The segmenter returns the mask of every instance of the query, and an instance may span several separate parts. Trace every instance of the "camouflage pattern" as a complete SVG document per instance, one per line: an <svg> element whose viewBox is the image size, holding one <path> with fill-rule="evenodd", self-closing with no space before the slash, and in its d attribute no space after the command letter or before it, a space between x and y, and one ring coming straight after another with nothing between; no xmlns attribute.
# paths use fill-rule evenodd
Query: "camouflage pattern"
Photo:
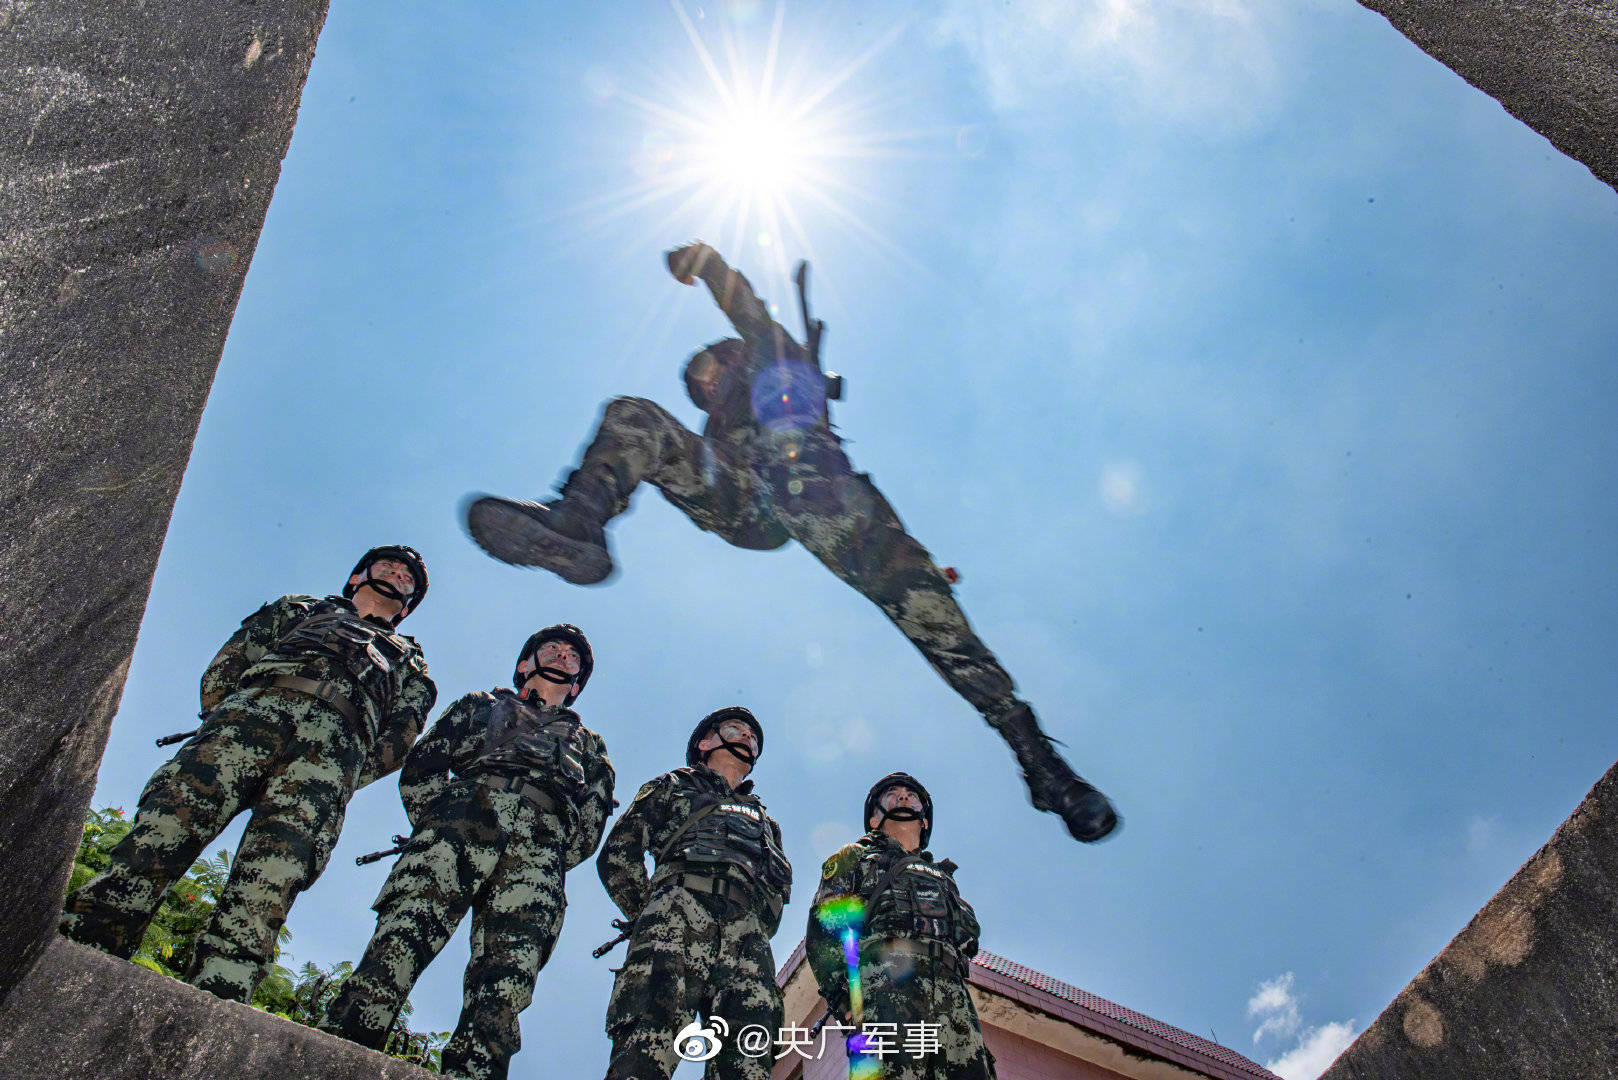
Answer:
<svg viewBox="0 0 1618 1080"><path fill-rule="evenodd" d="M196 945L187 976L195 985L226 998L247 1002L274 955L277 935L296 896L319 877L336 842L353 790L398 768L437 696L419 647L404 634L408 657L367 687L334 656L283 656L269 649L287 627L312 612L355 609L348 600L289 595L267 605L248 618L210 664L202 679L203 726L152 777L141 795L131 831L111 852L111 866L67 898L60 930L69 937L128 959L134 953L152 916L173 884L240 811L252 811L224 890ZM266 677L295 674L335 684L341 697L364 712L352 723L335 707L297 690L253 684Z"/></svg>
<svg viewBox="0 0 1618 1080"><path fill-rule="evenodd" d="M445 1074L484 1080L506 1077L510 1059L521 1046L519 1014L530 1004L538 973L549 958L564 918L564 874L595 851L613 806L614 773L600 735L580 725L577 732L585 774L584 790L561 794L538 768L512 776L548 790L557 809L548 811L520 792L496 790L478 780L478 762L485 757L491 714L510 689L468 694L446 710L408 756L401 778L401 796L414 829L410 845L395 864L374 905L378 926L359 965L331 1004L322 1028L379 1050L417 979L472 909L471 957L464 976L463 1012L441 1058ZM578 717L570 709L529 709L539 724Z"/></svg>
<svg viewBox="0 0 1618 1080"><path fill-rule="evenodd" d="M992 723L1018 706L1012 680L971 628L945 576L924 546L912 537L868 475L855 472L827 418L815 360L771 315L743 276L712 253L696 272L741 336L746 358L740 369L727 371L701 437L653 402L625 396L609 402L579 471L605 482L614 496L611 514L624 512L637 485L649 482L699 526L740 547L769 551L795 538L833 573L879 606L950 686ZM784 390L782 394L754 392L761 386ZM789 389L797 396L789 406L781 404ZM817 395L805 404L806 387L814 387Z"/></svg>
<svg viewBox="0 0 1618 1080"><path fill-rule="evenodd" d="M867 909L860 939L860 969L864 1024L898 1024L891 1055L881 1056L886 1080L994 1080L993 1057L983 1044L980 1024L965 983L968 960L977 952L980 929L974 910L960 895L953 878L954 863L934 861L930 852L917 852L921 862L900 872L880 899L872 896L889 869L909 852L889 835L874 830L828 857L808 921L805 944L808 962L833 1016L847 1017L850 1009L847 968L841 939L820 922L825 903L852 895L876 906ZM905 1053L906 1037L915 1024L937 1024L938 1049L922 1054ZM953 966L940 956L954 956Z"/></svg>
<svg viewBox="0 0 1618 1080"><path fill-rule="evenodd" d="M645 784L610 832L596 865L609 895L633 925L625 965L619 970L606 1016L606 1030L613 1043L608 1080L650 1080L669 1077L677 1064L674 1037L696 1015L724 1017L733 1036L750 1025L760 1025L773 1037L781 1025L782 1003L769 941L779 926L780 907L789 897L765 895L755 881L734 866L703 866L701 874L719 873L725 895L693 890L683 883L683 867L672 862L648 877L644 857L664 849L704 795L721 794L757 809L780 846L780 829L745 781L732 791L719 773L704 767L676 769ZM766 1080L774 1053L751 1059L740 1053L734 1039L727 1039L705 1070L707 1078Z"/></svg>

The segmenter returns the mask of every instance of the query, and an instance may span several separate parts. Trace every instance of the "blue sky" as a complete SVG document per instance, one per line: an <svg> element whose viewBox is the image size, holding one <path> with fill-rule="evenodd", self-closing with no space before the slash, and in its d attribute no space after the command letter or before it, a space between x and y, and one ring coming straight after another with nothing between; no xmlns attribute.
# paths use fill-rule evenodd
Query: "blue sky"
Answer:
<svg viewBox="0 0 1618 1080"><path fill-rule="evenodd" d="M681 118L723 112L696 39L728 86L760 84L778 9L750 2L569 7L334 4L171 527L95 799L128 808L160 757L150 739L190 725L200 670L243 615L280 593L333 591L360 550L405 541L426 554L433 591L406 627L422 641L445 703L508 678L516 647L538 625L573 620L595 641L598 674L578 707L609 744L624 792L676 764L695 719L721 703L749 704L769 732L758 790L785 827L800 886L775 945L780 958L796 943L821 858L857 832L858 804L873 778L903 767L933 787L936 852L955 858L991 950L1236 1049L1293 1077L1313 1076L1460 929L1618 757L1612 631L1618 228L1616 194L1357 4L1322 0L1048 0L1014 4L788 5L780 14L775 88L819 137L815 176L783 194L793 220L738 219L731 191L681 185ZM612 395L646 395L697 424L677 376L685 356L726 329L707 297L668 278L660 251L700 234L792 315L783 269L811 255L829 365L850 380L834 421L916 536L961 573L960 601L1078 767L1115 797L1128 823L1115 841L1084 848L1026 805L1009 753L878 613L795 546L769 554L730 549L646 490L612 531L620 576L589 591L491 562L461 535L454 507L471 490L537 497L570 465ZM613 913L588 864L570 878L568 923L528 1013L513 1077L601 1072L608 964L589 960ZM330 871L293 909L291 951L299 962L358 958L386 868L351 864L405 823L390 780L357 795ZM447 1030L458 1011L465 930L417 987L417 1026Z"/></svg>

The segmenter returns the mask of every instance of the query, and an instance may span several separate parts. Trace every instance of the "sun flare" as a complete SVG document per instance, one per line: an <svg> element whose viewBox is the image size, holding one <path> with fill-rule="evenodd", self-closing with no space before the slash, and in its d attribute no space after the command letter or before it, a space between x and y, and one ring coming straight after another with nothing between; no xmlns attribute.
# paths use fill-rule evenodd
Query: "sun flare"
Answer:
<svg viewBox="0 0 1618 1080"><path fill-rule="evenodd" d="M735 196L770 199L786 197L811 178L818 150L807 127L796 121L788 110L763 106L733 108L713 121L692 146L692 167L695 172L708 172L707 183L731 187Z"/></svg>
<svg viewBox="0 0 1618 1080"><path fill-rule="evenodd" d="M650 244L699 236L754 268L755 282L776 296L788 295L790 268L800 258L814 258L812 238L834 228L853 231L884 248L892 246L863 215L873 200L869 167L875 159L896 156L897 144L913 136L882 126L899 95L875 89L869 77L875 59L898 39L904 24L895 25L856 55L838 54L811 32L786 40L783 31L785 4L778 4L766 36L756 22L764 7L725 0L705 11L670 0L691 52L663 57L631 86L604 74L595 79L593 92L629 108L633 184L602 194L580 209L575 221L589 229L650 208L662 212Z"/></svg>

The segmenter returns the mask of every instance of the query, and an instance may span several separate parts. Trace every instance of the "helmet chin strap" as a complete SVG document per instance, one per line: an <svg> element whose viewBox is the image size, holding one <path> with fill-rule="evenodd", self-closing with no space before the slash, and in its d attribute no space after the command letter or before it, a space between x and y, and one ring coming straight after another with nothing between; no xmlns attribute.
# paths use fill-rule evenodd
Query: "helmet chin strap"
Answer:
<svg viewBox="0 0 1618 1080"><path fill-rule="evenodd" d="M409 610L411 597L415 594L404 594L390 581L372 575L370 566L366 566L364 580L355 588L368 586L382 596L400 604L400 610L391 621L396 625Z"/></svg>
<svg viewBox="0 0 1618 1080"><path fill-rule="evenodd" d="M901 806L890 809L882 809L879 805L880 816L876 827L879 831L882 825L889 820L904 822L919 821L924 820L922 813L917 809L906 806Z"/></svg>
<svg viewBox="0 0 1618 1080"><path fill-rule="evenodd" d="M727 750L734 756L748 765L749 769L756 765L756 756L747 744L727 740L720 733L720 745L703 752L702 761L706 765L710 756L722 749Z"/></svg>
<svg viewBox="0 0 1618 1080"><path fill-rule="evenodd" d="M559 685L569 685L578 677L559 668L544 666L537 666L534 672L547 681Z"/></svg>

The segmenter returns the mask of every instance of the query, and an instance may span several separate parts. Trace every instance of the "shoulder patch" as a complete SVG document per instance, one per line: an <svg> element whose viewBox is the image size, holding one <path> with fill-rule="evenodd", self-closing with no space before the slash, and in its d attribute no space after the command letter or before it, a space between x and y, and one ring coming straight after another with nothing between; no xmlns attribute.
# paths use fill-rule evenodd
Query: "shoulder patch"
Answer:
<svg viewBox="0 0 1618 1080"><path fill-rule="evenodd" d="M826 859L823 865L823 880L829 880L842 874L853 868L861 856L861 851L857 844L848 844Z"/></svg>

